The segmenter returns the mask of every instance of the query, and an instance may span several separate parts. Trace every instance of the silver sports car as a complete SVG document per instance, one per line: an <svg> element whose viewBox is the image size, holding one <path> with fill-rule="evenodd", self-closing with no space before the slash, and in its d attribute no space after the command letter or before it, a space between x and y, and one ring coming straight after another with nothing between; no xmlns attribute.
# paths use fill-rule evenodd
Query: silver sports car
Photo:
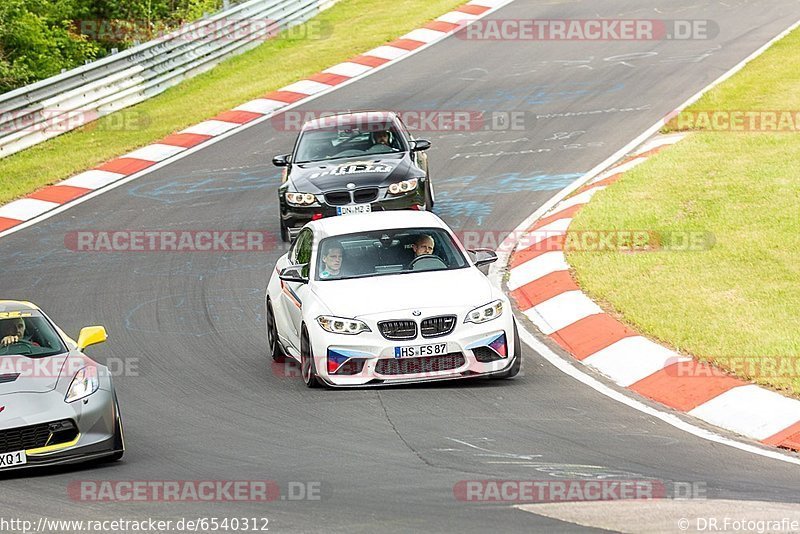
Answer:
<svg viewBox="0 0 800 534"><path fill-rule="evenodd" d="M121 415L109 370L81 353L87 346L106 341L107 335L102 326L82 328L77 343L69 338L36 306L27 302L0 300L0 471L79 462L98 458L120 459L125 451Z"/></svg>

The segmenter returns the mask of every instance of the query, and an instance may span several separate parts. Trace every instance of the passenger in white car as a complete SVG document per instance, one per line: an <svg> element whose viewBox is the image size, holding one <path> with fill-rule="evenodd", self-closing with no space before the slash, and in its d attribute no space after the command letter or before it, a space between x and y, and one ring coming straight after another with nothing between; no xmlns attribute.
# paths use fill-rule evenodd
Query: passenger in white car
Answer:
<svg viewBox="0 0 800 534"><path fill-rule="evenodd" d="M323 252L322 261L324 266L320 274L321 278L334 278L340 276L343 256L343 250L340 244L332 244Z"/></svg>

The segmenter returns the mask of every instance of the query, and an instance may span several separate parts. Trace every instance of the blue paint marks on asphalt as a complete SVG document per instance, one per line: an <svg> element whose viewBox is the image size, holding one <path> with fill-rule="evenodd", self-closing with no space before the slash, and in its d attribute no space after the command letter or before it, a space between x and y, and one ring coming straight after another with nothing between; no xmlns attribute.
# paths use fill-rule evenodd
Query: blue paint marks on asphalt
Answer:
<svg viewBox="0 0 800 534"><path fill-rule="evenodd" d="M280 173L264 174L264 171L257 172L252 171L225 171L203 176L190 175L177 177L165 183L154 183L144 182L136 185L128 191L131 196L139 197L154 200L168 204L172 204L188 200L193 202L197 200L196 195L210 195L224 193L239 193L247 191L264 190L271 188L277 189L280 183Z"/></svg>
<svg viewBox="0 0 800 534"><path fill-rule="evenodd" d="M490 216L494 208L496 198L501 195L527 192L554 191L562 189L584 174L582 173L570 173L552 174L535 171L531 173L510 172L490 177L473 175L444 178L435 181L436 213L452 222L465 217L473 218L478 225L484 224L484 219Z"/></svg>
<svg viewBox="0 0 800 534"><path fill-rule="evenodd" d="M442 196L439 192L441 188L451 185L456 185L463 189L459 192L468 195L492 195L536 191L546 191L562 189L584 173L570 173L552 174L535 171L531 173L510 172L490 177L484 177L472 175L453 177L438 180L434 182L437 189L437 197Z"/></svg>
<svg viewBox="0 0 800 534"><path fill-rule="evenodd" d="M435 211L440 217L444 217L450 219L455 219L461 217L473 217L478 225L482 224L484 217L491 215L493 207L490 203L480 201L466 200L447 191L437 191L436 196Z"/></svg>

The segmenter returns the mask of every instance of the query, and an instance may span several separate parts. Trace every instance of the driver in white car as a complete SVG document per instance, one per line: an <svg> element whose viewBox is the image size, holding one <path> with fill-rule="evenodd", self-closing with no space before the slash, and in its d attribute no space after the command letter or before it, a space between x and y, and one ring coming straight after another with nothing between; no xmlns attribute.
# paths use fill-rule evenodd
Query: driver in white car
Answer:
<svg viewBox="0 0 800 534"><path fill-rule="evenodd" d="M425 234L421 234L417 239L411 246L411 247L414 252L415 257L423 255L429 255L433 254L434 248L434 241L432 237Z"/></svg>

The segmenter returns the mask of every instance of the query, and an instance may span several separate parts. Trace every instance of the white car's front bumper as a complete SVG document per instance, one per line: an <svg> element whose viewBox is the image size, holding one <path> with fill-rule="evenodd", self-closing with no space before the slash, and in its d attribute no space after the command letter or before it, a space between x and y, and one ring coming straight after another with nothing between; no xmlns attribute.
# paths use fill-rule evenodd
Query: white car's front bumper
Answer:
<svg viewBox="0 0 800 534"><path fill-rule="evenodd" d="M320 379L332 386L384 385L464 378L501 373L510 367L519 355L515 353L516 340L512 314L507 309L504 315L482 324L464 323L464 313L457 315L455 328L449 335L426 338L419 334L414 339L401 341L386 339L381 333L377 324L380 319L365 320L372 331L356 335L332 334L322 329L318 324L308 325L316 371ZM431 356L397 357L395 348L425 345L436 345L446 343L445 353Z"/></svg>

